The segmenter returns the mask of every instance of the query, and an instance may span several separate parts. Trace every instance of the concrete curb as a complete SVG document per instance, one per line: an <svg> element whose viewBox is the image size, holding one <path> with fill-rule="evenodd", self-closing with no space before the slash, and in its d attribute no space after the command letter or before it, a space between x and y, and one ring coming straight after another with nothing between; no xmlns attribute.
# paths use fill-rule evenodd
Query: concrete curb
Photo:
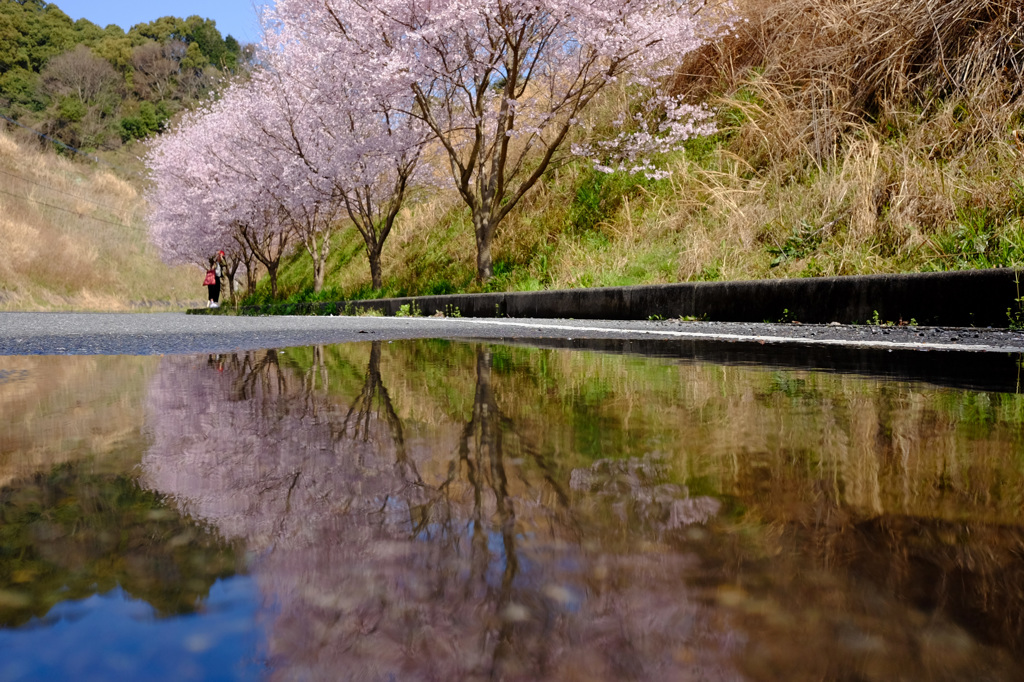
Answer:
<svg viewBox="0 0 1024 682"><path fill-rule="evenodd" d="M1006 327L1009 323L1008 310L1023 315L1018 284L1019 270L992 269L951 272L676 284L525 292L441 295L258 307L238 310L243 314L351 314L373 310L389 316L399 313L403 306L422 315L441 313L469 317L512 317L627 320L688 317L717 321L749 322L780 321L862 323L874 320L945 326ZM187 311L193 315L229 311L223 308L217 311L199 309Z"/></svg>

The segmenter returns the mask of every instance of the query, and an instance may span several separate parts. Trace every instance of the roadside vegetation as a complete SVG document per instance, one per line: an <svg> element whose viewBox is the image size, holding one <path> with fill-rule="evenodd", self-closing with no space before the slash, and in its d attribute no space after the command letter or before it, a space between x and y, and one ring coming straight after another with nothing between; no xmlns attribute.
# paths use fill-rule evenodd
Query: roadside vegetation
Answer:
<svg viewBox="0 0 1024 682"><path fill-rule="evenodd" d="M113 24L102 28L85 19L73 21L56 4L33 0L0 0L0 244L0 310L72 309L79 310L177 309L205 299L194 271L163 266L146 233L140 141L159 133L177 113L188 109L227 78L245 70L252 52L230 36L222 37L212 20L194 16L185 19L169 16L123 29Z"/></svg>
<svg viewBox="0 0 1024 682"><path fill-rule="evenodd" d="M742 17L732 36L693 54L672 87L695 101L707 101L717 109L718 134L694 140L671 160L672 177L662 180L597 172L583 162L566 164L549 175L506 220L494 239L494 278L484 285L475 280L471 216L456 197L434 192L407 205L383 254L384 285L373 290L358 236L346 229L337 235L328 260L325 291L313 296L310 260L299 252L285 258L279 271L279 300L326 299L657 283L1013 267L1024 264L1024 140L1017 131L1024 127L1024 2L1005 0L984 2L916 0L896 5L878 0L744 0L738 4ZM622 107L610 97L596 116L614 117ZM268 302L268 291L262 282L247 302Z"/></svg>
<svg viewBox="0 0 1024 682"><path fill-rule="evenodd" d="M1024 0L911 0L897 5L879 0L736 0L739 21L730 36L692 52L667 91L714 107L717 133L693 139L663 161L672 174L664 179L597 171L589 161L562 158L505 216L493 237L491 278L479 278L473 216L456 192L432 187L411 188L380 256L381 285L373 286L364 237L345 218L339 221L323 253L322 286L315 286L313 261L300 239L292 239L277 268L275 295L267 277L235 277L251 286L235 300L253 304L468 292L1010 267L1024 264ZM53 236L11 238L11 212L6 210L0 223L14 249L0 265L0 285L5 307L127 307L127 301L202 299L195 269L173 293L163 291L173 279L136 236L126 269L98 257L79 267L91 250L125 254L124 237L65 221ZM588 124L601 127L629 108L625 91L606 91L588 114ZM38 111L19 103L21 120L40 123L60 106L52 95ZM95 283L137 266L136 280L103 288ZM130 144L119 147L122 167L139 163ZM169 78L168 92L188 92L181 74ZM146 211L139 194L125 197L137 217ZM11 163L21 171L39 164L29 156ZM86 243L58 256L61 240ZM230 71L208 59L202 74ZM121 89L122 101L140 103L138 92ZM40 88L48 57L33 67ZM175 106L186 110L194 102L182 94ZM20 254L45 247L47 258ZM111 291L109 300L94 302L99 290ZM26 294L45 282L46 294ZM254 275L266 270L251 259Z"/></svg>

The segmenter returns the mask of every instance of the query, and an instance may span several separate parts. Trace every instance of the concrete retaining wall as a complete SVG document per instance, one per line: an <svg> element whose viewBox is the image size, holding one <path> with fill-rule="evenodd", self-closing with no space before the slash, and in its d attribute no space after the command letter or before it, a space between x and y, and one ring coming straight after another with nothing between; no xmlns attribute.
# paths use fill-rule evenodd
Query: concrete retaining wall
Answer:
<svg viewBox="0 0 1024 682"><path fill-rule="evenodd" d="M647 319L653 316L667 318L691 316L707 320L764 322L796 320L808 323L864 323L875 316L884 321L915 321L922 325L1004 327L1008 325L1007 308L1018 311L1017 273L1007 268L958 272L723 282L506 293L413 297L352 302L355 308L374 308L392 316L404 305L416 305L422 314L429 315L439 310L449 313L457 309L461 315L471 317L522 317L592 319Z"/></svg>
<svg viewBox="0 0 1024 682"><path fill-rule="evenodd" d="M1007 310L1020 311L1017 272L1008 268L954 272L679 284L528 292L428 296L311 304L287 311L300 314L334 314L372 309L394 316L402 306L414 307L424 316L440 311L467 317L521 317L588 319L636 319L690 317L719 321L799 321L807 323L864 323L875 318L894 322L914 320L921 325L995 327L1008 327ZM272 308L243 311L252 314L274 314Z"/></svg>

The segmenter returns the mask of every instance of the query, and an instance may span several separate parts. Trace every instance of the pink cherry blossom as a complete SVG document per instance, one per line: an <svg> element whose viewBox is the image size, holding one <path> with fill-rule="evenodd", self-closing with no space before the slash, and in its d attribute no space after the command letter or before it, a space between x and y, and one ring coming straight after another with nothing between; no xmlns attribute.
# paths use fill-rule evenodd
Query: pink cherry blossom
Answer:
<svg viewBox="0 0 1024 682"><path fill-rule="evenodd" d="M278 262L296 237L313 257L315 289L320 289L332 230L346 217L363 237L374 287L382 286L381 251L412 185L428 182L421 161L425 144L437 149L449 181L473 214L479 280L493 276L491 245L499 224L548 170L578 155L590 158L598 170L663 175L657 159L690 137L711 132L710 111L659 91L687 53L726 32L732 21L728 7L673 0L374 0L280 0L263 14L265 33L259 68L250 81L230 87L219 99L191 114L155 143L147 159L153 175L151 226L154 240L169 261L196 261L231 242L239 245L238 261L253 257L267 269L275 293ZM629 114L609 126L593 126L589 109L612 90L627 94Z"/></svg>
<svg viewBox="0 0 1024 682"><path fill-rule="evenodd" d="M388 94L405 87L414 95L406 114L423 122L443 148L453 185L471 210L476 238L478 279L487 280L493 275L491 245L497 226L552 165L564 160L565 151L591 156L599 169L658 174L653 157L675 148L692 135L710 132L707 110L658 93L660 84L675 71L684 55L724 33L732 22L727 4L716 9L703 3L665 0L380 0L368 4L359 0L279 0L267 18L279 35L300 36L305 48L325 52L337 49L356 54L375 76L372 86ZM636 96L640 115L620 122L623 129L608 139L579 123L600 94L615 84ZM566 144L574 137L582 138L576 145Z"/></svg>

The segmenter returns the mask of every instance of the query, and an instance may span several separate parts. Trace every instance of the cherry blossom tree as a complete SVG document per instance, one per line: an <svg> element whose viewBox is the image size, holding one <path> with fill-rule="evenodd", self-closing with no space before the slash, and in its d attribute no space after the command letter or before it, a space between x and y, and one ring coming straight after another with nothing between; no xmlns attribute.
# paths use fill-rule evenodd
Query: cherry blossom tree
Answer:
<svg viewBox="0 0 1024 682"><path fill-rule="evenodd" d="M242 248L241 261L249 254L266 268L270 279L272 295L276 296L278 266L291 238L291 205L284 202L298 196L287 185L293 178L271 150L260 130L252 125L253 110L262 108L262 103L250 88L240 86L227 89L222 98L185 118L182 123L156 141L147 157L153 184L148 196L151 205L150 222L151 237L166 259L172 262L200 262L232 241Z"/></svg>
<svg viewBox="0 0 1024 682"><path fill-rule="evenodd" d="M266 132L277 147L303 163L310 174L309 187L320 194L319 204L333 208L339 205L364 240L373 287L379 289L383 284L381 253L412 183L423 181L418 172L422 149L430 131L417 120L404 113L412 104L412 92L382 83L378 74L347 41L323 42L301 25L276 23L267 18L268 68L264 78L268 92L282 118L281 124L268 126Z"/></svg>
<svg viewBox="0 0 1024 682"><path fill-rule="evenodd" d="M222 197L220 204L220 220L234 225L252 256L267 269L272 298L277 296L277 277L281 259L287 252L298 224L312 231L324 216L315 204L317 196L309 191L305 170L271 144L266 131L268 124L280 123L280 117L257 80L229 88L207 115L218 132L220 145L214 153L230 181L223 184L232 186L231 195Z"/></svg>
<svg viewBox="0 0 1024 682"><path fill-rule="evenodd" d="M213 148L206 148L206 141L216 138L211 121L200 114L187 115L172 131L154 139L146 158L152 181L148 191L150 237L165 260L171 264L194 263L204 268L208 257L233 241L231 225L216 222L214 212L222 194Z"/></svg>
<svg viewBox="0 0 1024 682"><path fill-rule="evenodd" d="M258 177L250 174L252 189L261 188L273 197L281 220L290 230L277 234L291 234L298 238L312 259L314 291L319 293L323 289L331 239L341 214L340 202L331 196L329 190L302 160L301 152L319 132L309 127L307 104L298 98L276 70L263 70L254 74L252 80L233 93L234 126L242 131L247 143L257 146L265 158L259 170L272 172Z"/></svg>
<svg viewBox="0 0 1024 682"><path fill-rule="evenodd" d="M303 36L318 49L343 45L377 74L377 86L388 93L401 86L413 94L406 114L424 122L444 151L452 182L471 212L476 240L478 280L487 281L493 276L492 243L498 225L549 169L569 153L591 157L599 169L657 174L652 155L673 149L693 135L710 132L709 111L658 93L658 87L687 53L722 34L731 22L727 7L713 8L700 0L378 0L368 3L359 0L279 0L267 16L276 24ZM617 83L633 95L633 113L614 122L620 131L606 136L580 123L600 94Z"/></svg>
<svg viewBox="0 0 1024 682"><path fill-rule="evenodd" d="M205 108L185 117L171 131L153 140L146 158L152 181L148 191L150 237L166 261L172 264L194 263L206 270L209 257L218 251L225 251L225 273L228 279L229 293L233 300L236 290L235 279L244 273L248 290L252 291L256 282L256 262L237 224L217 216L221 203L234 191L226 184L229 177L220 167L214 142L219 142L216 119L207 117Z"/></svg>
<svg viewBox="0 0 1024 682"><path fill-rule="evenodd" d="M325 130L330 138L345 137L351 161L343 171L327 174L335 194L341 198L348 216L363 239L370 267L372 286L376 289L383 287L382 251L411 186L415 181L425 138L423 131L397 112L390 110L387 100L381 99L375 112L368 119L349 115L342 128Z"/></svg>
<svg viewBox="0 0 1024 682"><path fill-rule="evenodd" d="M152 195L155 205L167 207L154 212L155 240L168 255L201 243L204 248L225 229L243 246L243 251L262 263L269 273L272 295L276 296L277 268L290 239L298 236L313 260L314 292L323 288L331 235L346 215L364 239L374 288L382 287L381 252L415 176L427 130L395 105L388 93L375 86L376 76L360 66L358 56L342 50L308 50L309 42L284 31L274 35L274 47L264 52L264 68L248 82L231 88L218 100L192 116L155 147L150 160L157 188ZM189 153L208 157L205 163L188 159Z"/></svg>

